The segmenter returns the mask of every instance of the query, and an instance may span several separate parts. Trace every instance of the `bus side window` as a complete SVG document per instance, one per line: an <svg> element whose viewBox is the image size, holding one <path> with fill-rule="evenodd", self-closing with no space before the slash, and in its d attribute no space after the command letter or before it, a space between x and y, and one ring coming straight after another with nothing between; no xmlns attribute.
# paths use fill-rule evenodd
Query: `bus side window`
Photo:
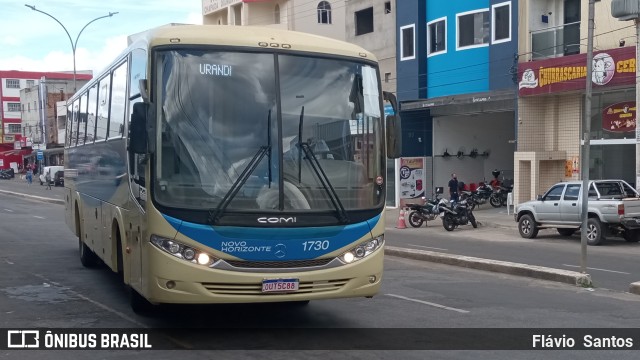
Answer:
<svg viewBox="0 0 640 360"><path fill-rule="evenodd" d="M131 54L130 65L128 70L129 74L128 95L129 93L129 112L127 120L130 125L131 114L133 110L133 105L138 102L142 101L139 86L139 80L146 78L146 68L147 60L145 51L141 49L134 49ZM129 169L132 191L140 204L144 206L146 199L145 191L146 187L145 170L147 162L147 154L134 154L130 152L129 157L130 169Z"/></svg>

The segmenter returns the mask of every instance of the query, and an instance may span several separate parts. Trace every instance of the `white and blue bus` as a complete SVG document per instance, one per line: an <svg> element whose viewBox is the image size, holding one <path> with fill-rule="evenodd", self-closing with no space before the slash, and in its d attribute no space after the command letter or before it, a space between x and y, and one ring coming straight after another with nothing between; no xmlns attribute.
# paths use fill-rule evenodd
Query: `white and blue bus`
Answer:
<svg viewBox="0 0 640 360"><path fill-rule="evenodd" d="M383 267L386 146L391 157L397 157L400 140L396 116L384 117L378 66L373 54L355 45L313 35L265 28L226 26L175 25L148 30L106 69L69 99L65 156L66 222L79 238L80 260L87 267L103 262L120 276L131 289L131 303L135 311L145 311L160 303L195 303L306 302L311 300L350 297L371 297L379 291Z"/></svg>

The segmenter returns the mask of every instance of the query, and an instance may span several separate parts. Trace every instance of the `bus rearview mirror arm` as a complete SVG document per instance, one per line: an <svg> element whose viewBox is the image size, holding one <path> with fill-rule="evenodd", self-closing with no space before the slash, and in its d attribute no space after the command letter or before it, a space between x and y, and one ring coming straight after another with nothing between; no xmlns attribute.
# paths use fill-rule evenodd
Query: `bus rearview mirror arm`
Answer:
<svg viewBox="0 0 640 360"><path fill-rule="evenodd" d="M394 115L389 115L385 117L386 129L387 158L394 159L401 157L402 143L401 119L398 113L398 106L396 96L390 92L383 92L383 99L390 102L394 111Z"/></svg>

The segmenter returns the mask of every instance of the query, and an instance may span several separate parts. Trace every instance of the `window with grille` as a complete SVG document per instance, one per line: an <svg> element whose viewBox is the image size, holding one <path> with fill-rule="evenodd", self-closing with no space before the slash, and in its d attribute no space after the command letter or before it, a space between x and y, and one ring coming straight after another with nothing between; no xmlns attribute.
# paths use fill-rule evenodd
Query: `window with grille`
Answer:
<svg viewBox="0 0 640 360"><path fill-rule="evenodd" d="M21 104L19 103L7 103L7 110L10 112L20 112L21 108Z"/></svg>
<svg viewBox="0 0 640 360"><path fill-rule="evenodd" d="M331 14L331 6L329 2L327 1L322 1L318 4L317 9L318 23L323 24L330 24L332 23Z"/></svg>
<svg viewBox="0 0 640 360"><path fill-rule="evenodd" d="M19 89L20 87L20 80L18 79L6 79L6 88L12 88Z"/></svg>
<svg viewBox="0 0 640 360"><path fill-rule="evenodd" d="M21 132L21 124L7 124L8 126L8 133L15 134L20 134Z"/></svg>

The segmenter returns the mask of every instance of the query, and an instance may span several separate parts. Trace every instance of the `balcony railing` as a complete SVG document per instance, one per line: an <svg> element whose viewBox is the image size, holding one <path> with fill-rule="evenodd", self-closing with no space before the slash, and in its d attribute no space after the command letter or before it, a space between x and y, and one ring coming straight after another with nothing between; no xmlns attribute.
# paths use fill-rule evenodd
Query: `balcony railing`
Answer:
<svg viewBox="0 0 640 360"><path fill-rule="evenodd" d="M580 53L580 22L574 22L558 26L530 32L531 38L531 59L535 60L570 55Z"/></svg>

